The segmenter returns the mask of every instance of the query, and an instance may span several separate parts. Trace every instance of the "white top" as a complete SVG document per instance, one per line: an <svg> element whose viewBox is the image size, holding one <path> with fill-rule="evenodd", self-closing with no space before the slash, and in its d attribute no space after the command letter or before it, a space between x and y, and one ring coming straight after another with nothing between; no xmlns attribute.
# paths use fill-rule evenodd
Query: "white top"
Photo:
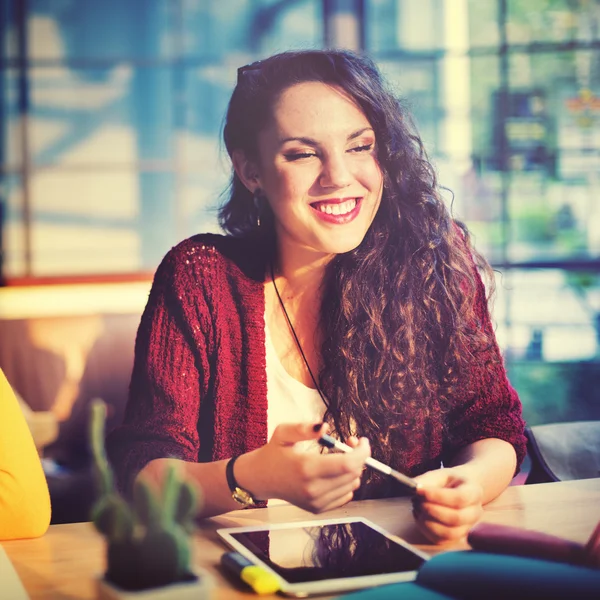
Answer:
<svg viewBox="0 0 600 600"><path fill-rule="evenodd" d="M315 424L323 420L325 406L318 391L307 386L292 377L285 369L280 361L272 342L265 315L266 370L267 378L267 396L268 406L267 413L268 439L270 440L276 427L284 423L297 423L306 422ZM322 447L314 440L309 440L296 444L303 450L309 452L319 452ZM269 499L267 505L271 506L284 503L283 499ZM271 548L271 552L275 552L275 548Z"/></svg>
<svg viewBox="0 0 600 600"><path fill-rule="evenodd" d="M270 439L276 427L284 423L297 423L304 422L315 424L322 421L326 407L318 391L307 386L293 378L285 369L280 361L273 344L265 317L266 363L268 408L267 412L268 430L268 439ZM316 441L300 442L307 451L319 451L320 447Z"/></svg>

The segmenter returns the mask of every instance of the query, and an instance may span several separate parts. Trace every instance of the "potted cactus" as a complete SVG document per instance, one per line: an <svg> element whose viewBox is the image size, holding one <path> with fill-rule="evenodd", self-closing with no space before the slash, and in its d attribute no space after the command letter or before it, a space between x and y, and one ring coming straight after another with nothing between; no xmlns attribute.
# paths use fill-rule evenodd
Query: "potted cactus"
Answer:
<svg viewBox="0 0 600 600"><path fill-rule="evenodd" d="M150 600L166 599L181 600L191 598L198 600L208 597L208 576L191 567L191 535L193 531L197 504L196 495L191 485L179 479L174 468L168 469L162 493L158 494L145 482L137 480L133 492L133 499L130 504L116 491L113 474L106 457L104 446L104 428L106 409L103 401L95 401L92 405L90 428L90 440L98 489L98 498L92 510L92 519L95 527L107 540L107 566L105 574L98 582L98 597L108 600L146 599Z"/></svg>

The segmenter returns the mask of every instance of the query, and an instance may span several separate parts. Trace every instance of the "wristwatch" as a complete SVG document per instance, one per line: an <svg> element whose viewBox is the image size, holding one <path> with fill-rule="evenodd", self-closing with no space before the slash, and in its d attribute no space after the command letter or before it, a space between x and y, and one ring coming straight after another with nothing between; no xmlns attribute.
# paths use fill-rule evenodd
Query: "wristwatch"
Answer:
<svg viewBox="0 0 600 600"><path fill-rule="evenodd" d="M232 498L245 507L255 507L257 502L257 501L250 492L240 487L236 480L233 472L233 468L238 456L235 456L229 460L226 466L226 476L228 485L232 494Z"/></svg>

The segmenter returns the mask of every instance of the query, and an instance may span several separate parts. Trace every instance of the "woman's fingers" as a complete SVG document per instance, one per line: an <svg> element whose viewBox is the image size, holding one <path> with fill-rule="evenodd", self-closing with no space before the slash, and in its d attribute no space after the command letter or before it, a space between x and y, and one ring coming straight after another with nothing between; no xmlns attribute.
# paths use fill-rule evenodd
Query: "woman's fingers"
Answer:
<svg viewBox="0 0 600 600"><path fill-rule="evenodd" d="M360 486L361 476L366 458L370 455L370 447L368 442L365 438L358 440L353 452L345 454L339 453L332 453L315 457L315 462L311 461L311 465L314 470L305 490L308 509L314 512L320 512L341 506L352 499L354 491Z"/></svg>
<svg viewBox="0 0 600 600"><path fill-rule="evenodd" d="M451 524L446 523L439 521L418 504L413 507L413 512L416 522L420 529L428 539L436 543L460 540L466 537L472 525L468 518L454 517L447 519Z"/></svg>
<svg viewBox="0 0 600 600"><path fill-rule="evenodd" d="M318 508L315 512L324 512L338 508L350 502L353 498L354 492L356 488L353 486L349 489L345 489L342 494L336 492L336 494L329 497L324 497Z"/></svg>
<svg viewBox="0 0 600 600"><path fill-rule="evenodd" d="M309 453L299 451L297 455L301 470L303 479L324 478L330 478L352 472L358 472L362 470L366 460L370 455L370 446L366 438L362 438L359 443L353 451L347 453L331 452L323 454Z"/></svg>
<svg viewBox="0 0 600 600"><path fill-rule="evenodd" d="M481 486L471 482L462 477L456 476L450 468L446 468L428 472L416 478L420 485L416 492L416 497L428 502L458 509L475 504L482 504L483 492Z"/></svg>
<svg viewBox="0 0 600 600"><path fill-rule="evenodd" d="M344 471L340 474L324 476L313 476L304 478L296 477L294 483L287 482L284 494L278 496L300 507L313 512L321 512L344 504L352 498L352 493L360 484L360 470L353 469L349 471Z"/></svg>
<svg viewBox="0 0 600 600"><path fill-rule="evenodd" d="M346 444L351 447L354 448L358 446L359 442L359 438L355 436L351 436L346 440Z"/></svg>
<svg viewBox="0 0 600 600"><path fill-rule="evenodd" d="M436 488L426 487L419 490L419 495L424 501L433 504L438 504L456 509L460 509L475 504L481 504L482 498L482 491L480 486L464 483L454 487Z"/></svg>
<svg viewBox="0 0 600 600"><path fill-rule="evenodd" d="M327 482L327 486L321 488L318 492L313 494L306 498L306 504L302 507L313 512L323 512L344 505L352 499L354 491L360 486L360 477L352 476L343 476Z"/></svg>
<svg viewBox="0 0 600 600"><path fill-rule="evenodd" d="M284 424L277 427L269 443L260 451L264 465L262 483L269 497L278 497L311 511L318 512L342 505L350 500L354 491L360 484L360 478L366 460L370 454L370 447L367 439L353 440L353 451L346 453L314 453L302 451L295 443L308 439L316 439L328 430L327 424L303 424Z"/></svg>
<svg viewBox="0 0 600 600"><path fill-rule="evenodd" d="M465 526L470 527L482 517L483 509L481 505L470 505L461 509L456 509L441 505L426 502L421 504L419 510L430 519L434 520L442 525L449 527L460 527Z"/></svg>
<svg viewBox="0 0 600 600"><path fill-rule="evenodd" d="M421 485L413 499L413 513L419 526L429 539L438 542L445 540L457 540L466 537L470 529L481 517L483 512L482 503L483 492L480 486L453 473L452 469L447 468L429 472L417 478Z"/></svg>
<svg viewBox="0 0 600 600"><path fill-rule="evenodd" d="M466 538L470 530L470 526L449 527L434 520L422 516L415 519L420 529L428 539L435 543L441 543L445 541L458 541Z"/></svg>
<svg viewBox="0 0 600 600"><path fill-rule="evenodd" d="M452 478L450 471L450 469L441 468L416 476L415 479L419 484L419 488L415 491L419 495L424 495L426 490L435 489L442 489L450 485Z"/></svg>
<svg viewBox="0 0 600 600"><path fill-rule="evenodd" d="M284 446L290 446L298 442L314 439L318 439L322 434L327 432L329 426L324 423L290 423L277 426L270 441L272 443Z"/></svg>
<svg viewBox="0 0 600 600"><path fill-rule="evenodd" d="M434 504L438 504L458 509L465 507L472 503L471 494L467 491L445 488L425 488L419 491L419 495L421 502L429 502Z"/></svg>

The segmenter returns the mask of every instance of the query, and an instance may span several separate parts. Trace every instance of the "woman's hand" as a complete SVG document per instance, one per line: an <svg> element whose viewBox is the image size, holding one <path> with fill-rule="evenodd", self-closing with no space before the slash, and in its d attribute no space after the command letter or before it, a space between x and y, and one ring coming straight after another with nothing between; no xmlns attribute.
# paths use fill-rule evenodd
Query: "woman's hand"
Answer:
<svg viewBox="0 0 600 600"><path fill-rule="evenodd" d="M413 499L413 513L419 527L430 540L437 543L456 541L466 538L469 531L479 520L483 512L483 489L481 485L461 472L460 467L440 469L428 472L415 478L420 485Z"/></svg>
<svg viewBox="0 0 600 600"><path fill-rule="evenodd" d="M349 454L305 452L297 443L307 440L317 440L321 434L327 432L327 425L317 426L310 424L284 424L277 427L271 439L264 447L240 457L235 466L235 475L239 485L250 491L259 499L278 498L315 513L323 512L344 505L352 499L354 491L359 487L363 468L365 461L370 454L370 447L367 439L353 440L356 449Z"/></svg>

